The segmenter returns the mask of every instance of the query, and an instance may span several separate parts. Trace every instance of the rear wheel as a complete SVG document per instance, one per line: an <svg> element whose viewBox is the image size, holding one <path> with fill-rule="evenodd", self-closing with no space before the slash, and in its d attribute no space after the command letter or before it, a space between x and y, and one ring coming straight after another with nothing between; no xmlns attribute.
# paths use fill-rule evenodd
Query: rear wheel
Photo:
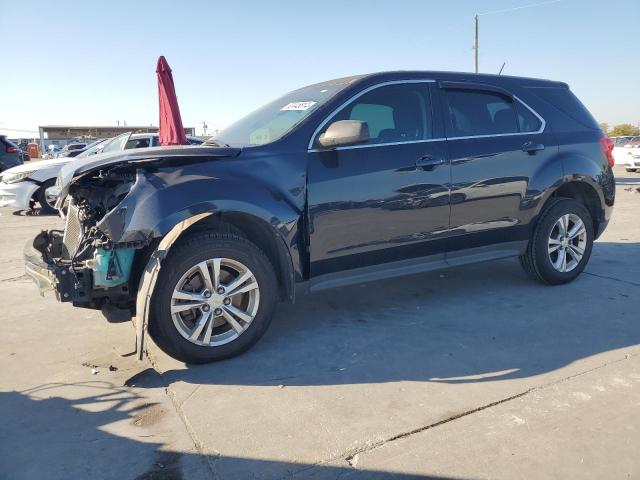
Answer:
<svg viewBox="0 0 640 480"><path fill-rule="evenodd" d="M542 214L530 240L525 254L520 257L521 264L526 272L533 278L546 284L562 284L574 280L584 269L590 257L594 237L593 222L589 212L582 203L571 199L562 199L549 206Z"/></svg>
<svg viewBox="0 0 640 480"><path fill-rule="evenodd" d="M45 182L40 187L35 194L35 198L40 205L42 212L46 214L57 214L58 212L55 206L56 201L57 197L53 192L55 184L56 179L50 179Z"/></svg>
<svg viewBox="0 0 640 480"><path fill-rule="evenodd" d="M237 235L208 232L200 232L190 236L173 250L162 265L153 297L149 331L154 340L163 351L176 359L190 363L203 363L224 359L240 354L257 342L267 329L275 310L278 288L276 277L271 264L263 252L251 242Z"/></svg>

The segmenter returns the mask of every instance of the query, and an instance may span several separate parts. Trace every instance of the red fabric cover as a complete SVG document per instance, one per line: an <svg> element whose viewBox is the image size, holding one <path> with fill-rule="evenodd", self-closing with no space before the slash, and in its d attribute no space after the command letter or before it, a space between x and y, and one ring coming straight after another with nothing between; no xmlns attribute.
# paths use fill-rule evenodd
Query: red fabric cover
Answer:
<svg viewBox="0 0 640 480"><path fill-rule="evenodd" d="M160 145L184 145L188 143L182 122L173 79L171 70L164 56L160 56L158 60L156 70L158 81L159 107L159 141Z"/></svg>

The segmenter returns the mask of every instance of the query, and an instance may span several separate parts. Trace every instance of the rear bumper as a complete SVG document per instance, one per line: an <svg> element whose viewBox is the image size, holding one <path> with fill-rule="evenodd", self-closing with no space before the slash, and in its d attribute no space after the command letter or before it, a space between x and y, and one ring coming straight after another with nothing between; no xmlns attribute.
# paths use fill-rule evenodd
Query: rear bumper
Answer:
<svg viewBox="0 0 640 480"><path fill-rule="evenodd" d="M20 210L30 209L30 203L35 193L40 186L30 181L22 181L20 182L8 184L0 181L0 207L8 207Z"/></svg>
<svg viewBox="0 0 640 480"><path fill-rule="evenodd" d="M85 274L74 271L69 265L54 262L51 250L56 248L56 245L62 242L62 231L43 231L25 245L23 252L25 267L25 273L35 282L42 296L46 291L53 291L58 301L65 302L79 302L87 300Z"/></svg>

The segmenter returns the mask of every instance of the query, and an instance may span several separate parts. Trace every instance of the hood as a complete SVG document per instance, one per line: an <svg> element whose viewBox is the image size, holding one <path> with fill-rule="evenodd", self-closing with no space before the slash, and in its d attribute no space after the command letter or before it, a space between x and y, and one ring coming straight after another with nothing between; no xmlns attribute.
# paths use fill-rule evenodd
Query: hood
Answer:
<svg viewBox="0 0 640 480"><path fill-rule="evenodd" d="M62 165L70 162L73 158L55 158L57 159L45 160L33 161L16 166L6 170L2 173L20 173L28 171L35 171L47 168L53 166Z"/></svg>
<svg viewBox="0 0 640 480"><path fill-rule="evenodd" d="M58 202L61 206L68 192L68 188L75 178L97 170L122 164L135 164L153 162L169 162L173 159L192 158L202 159L203 157L218 158L224 157L231 158L238 156L242 152L240 148L193 145L195 146L181 146L153 147L141 149L134 149L95 155L89 161L85 158L79 159L68 159L58 176L56 185L60 191Z"/></svg>

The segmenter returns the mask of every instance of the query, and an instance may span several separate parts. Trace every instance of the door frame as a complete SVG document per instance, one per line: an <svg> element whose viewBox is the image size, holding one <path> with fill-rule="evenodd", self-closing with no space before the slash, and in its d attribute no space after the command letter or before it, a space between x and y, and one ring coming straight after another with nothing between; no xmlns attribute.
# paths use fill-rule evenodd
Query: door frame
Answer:
<svg viewBox="0 0 640 480"><path fill-rule="evenodd" d="M322 152L332 150L341 150L394 145L413 143L423 143L446 140L442 115L441 114L441 108L435 94L437 81L434 79L407 79L405 80L397 80L382 82L372 85L358 92L351 96L329 113L317 126L310 138L307 147L307 153L314 152ZM342 146L330 148L314 148L314 141L319 133L342 109L355 100L373 90L390 85L403 84L413 84L415 83L424 83L429 84L428 92L429 91L432 108L433 138L429 139L400 142L392 142L375 144L353 145Z"/></svg>

